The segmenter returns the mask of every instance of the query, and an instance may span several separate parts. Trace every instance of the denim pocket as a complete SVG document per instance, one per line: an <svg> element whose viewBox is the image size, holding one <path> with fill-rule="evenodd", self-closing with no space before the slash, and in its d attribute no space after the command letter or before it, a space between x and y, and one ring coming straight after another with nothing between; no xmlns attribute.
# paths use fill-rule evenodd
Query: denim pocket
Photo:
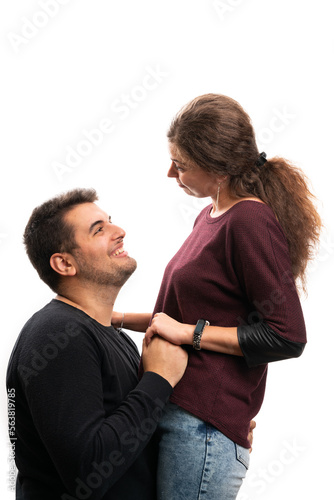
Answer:
<svg viewBox="0 0 334 500"><path fill-rule="evenodd" d="M249 449L243 447L235 443L236 455L236 459L246 467L247 471L249 467L250 457Z"/></svg>

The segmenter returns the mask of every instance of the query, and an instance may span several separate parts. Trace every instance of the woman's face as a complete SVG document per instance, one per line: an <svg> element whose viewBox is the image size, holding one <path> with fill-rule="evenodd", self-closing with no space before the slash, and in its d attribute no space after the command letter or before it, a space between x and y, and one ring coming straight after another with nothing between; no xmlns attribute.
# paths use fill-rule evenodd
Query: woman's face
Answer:
<svg viewBox="0 0 334 500"><path fill-rule="evenodd" d="M203 170L189 161L180 151L174 143L169 142L169 151L172 162L167 175L171 178L175 178L179 186L188 194L200 198L211 196L211 197L215 197L217 193L218 183L216 176Z"/></svg>

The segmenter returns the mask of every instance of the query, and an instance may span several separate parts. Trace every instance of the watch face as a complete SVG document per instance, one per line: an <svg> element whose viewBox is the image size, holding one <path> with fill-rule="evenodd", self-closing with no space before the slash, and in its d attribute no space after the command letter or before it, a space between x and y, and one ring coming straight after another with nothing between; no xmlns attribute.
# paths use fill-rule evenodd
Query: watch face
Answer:
<svg viewBox="0 0 334 500"><path fill-rule="evenodd" d="M199 320L198 321L196 325L195 332L196 333L200 333L204 327L205 323L205 320L201 319Z"/></svg>
<svg viewBox="0 0 334 500"><path fill-rule="evenodd" d="M196 325L193 337L193 348L196 350L201 350L200 345L202 335L204 328L208 322L205 320L202 319L198 320Z"/></svg>

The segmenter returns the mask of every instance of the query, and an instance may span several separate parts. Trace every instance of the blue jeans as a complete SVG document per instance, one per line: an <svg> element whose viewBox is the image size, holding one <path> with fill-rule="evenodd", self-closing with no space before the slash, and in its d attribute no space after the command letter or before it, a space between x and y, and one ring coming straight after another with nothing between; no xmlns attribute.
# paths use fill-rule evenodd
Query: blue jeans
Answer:
<svg viewBox="0 0 334 500"><path fill-rule="evenodd" d="M211 425L203 421L176 405L169 403L166 407L158 428L158 434L160 438L157 480L157 500L235 500L249 465L249 450L236 444Z"/></svg>

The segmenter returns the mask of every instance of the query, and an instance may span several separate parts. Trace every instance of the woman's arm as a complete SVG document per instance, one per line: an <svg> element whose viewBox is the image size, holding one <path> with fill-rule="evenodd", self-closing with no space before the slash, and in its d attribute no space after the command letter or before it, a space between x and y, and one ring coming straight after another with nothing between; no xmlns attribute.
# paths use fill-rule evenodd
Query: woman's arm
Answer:
<svg viewBox="0 0 334 500"><path fill-rule="evenodd" d="M124 328L135 331L141 332L145 332L149 325L151 318L151 313L122 313L113 311L112 316L112 321L111 319L112 325L116 328Z"/></svg>
<svg viewBox="0 0 334 500"><path fill-rule="evenodd" d="M217 352L244 357L248 366L252 367L276 361L299 357L302 353L306 343L287 340L272 329L264 321L255 324L229 328L213 326L206 326L203 331L200 346L201 348ZM164 313L157 313L154 317L151 325L148 329L145 336L147 344L154 334L158 334L167 340L178 345L192 345L195 325L184 324L176 321Z"/></svg>
<svg viewBox="0 0 334 500"><path fill-rule="evenodd" d="M153 335L157 334L161 336L172 343L179 345L193 345L193 336L196 325L192 325L180 323L163 313L157 313L154 317L151 325L148 329L145 336L147 342L149 342ZM239 356L243 356L238 340L237 327L231 327L229 328L213 326L205 326L201 341L201 348L218 352Z"/></svg>

